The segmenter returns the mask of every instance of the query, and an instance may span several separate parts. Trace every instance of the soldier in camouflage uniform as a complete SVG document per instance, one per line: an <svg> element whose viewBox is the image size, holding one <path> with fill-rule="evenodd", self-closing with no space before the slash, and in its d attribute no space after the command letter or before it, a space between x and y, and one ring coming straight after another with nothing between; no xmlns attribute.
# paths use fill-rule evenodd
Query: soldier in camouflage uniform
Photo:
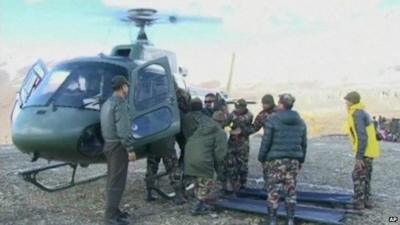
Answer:
<svg viewBox="0 0 400 225"><path fill-rule="evenodd" d="M277 212L280 198L284 197L286 201L287 214L288 218L288 225L293 225L294 221L296 198L296 181L297 175L306 156L307 138L306 126L304 122L296 111L291 110L295 100L293 96L289 94L280 94L279 104L277 108L277 113L267 121L263 136L258 159L263 164L266 183L266 187L268 194L268 212L270 220L270 225L277 225Z"/></svg>
<svg viewBox="0 0 400 225"><path fill-rule="evenodd" d="M215 121L224 122L223 119L217 118L217 116L213 116L214 121L202 112L202 103L200 99L197 98L192 100L191 107L192 111L184 116L182 127L184 135L187 138L186 151L184 163L184 171L186 176L195 177L195 195L197 202L191 211L192 215L202 215L210 212L210 203L215 200L214 190L215 184L215 176L221 173L220 171L223 166L223 161L226 153L227 145L227 138L226 134L222 128L222 125L215 122Z"/></svg>
<svg viewBox="0 0 400 225"><path fill-rule="evenodd" d="M247 181L248 170L249 146L249 137L250 133L248 131L252 127L253 116L251 112L247 109L247 104L244 99L240 99L235 105L235 109L228 117L227 121L225 125L230 126L231 130L228 142L228 151L226 156L225 163L224 175L223 177L225 185L224 189L229 193L238 191L240 188L244 188Z"/></svg>
<svg viewBox="0 0 400 225"><path fill-rule="evenodd" d="M252 134L257 132L262 128L266 129L265 128L266 123L269 118L274 114L275 110L275 102L273 96L269 94L267 94L263 96L261 102L262 102L262 106L263 108L256 117L252 125L248 131L248 133L250 133Z"/></svg>
<svg viewBox="0 0 400 225"><path fill-rule="evenodd" d="M171 186L173 187L176 194L174 201L177 204L182 204L186 201L183 197L183 171L178 166L178 160L176 155L175 146L175 137L168 137L145 146L148 153L147 160L147 165L145 178L146 184L147 196L146 201L153 201L157 199L153 196L152 189L155 185L155 180L151 178L157 174L159 168L159 164L162 159L165 169L168 174Z"/></svg>
<svg viewBox="0 0 400 225"><path fill-rule="evenodd" d="M266 94L261 98L262 108L263 108L256 117L252 125L248 130L247 133L252 134L258 132L262 127L265 131L267 121L274 115L276 110L275 107L276 107L274 99L272 95L268 94ZM264 181L267 182L267 177L266 175L267 171L267 167L263 164L264 170Z"/></svg>
<svg viewBox="0 0 400 225"><path fill-rule="evenodd" d="M171 186L175 189L176 196L174 200L176 204L181 204L185 202L184 196L183 179L183 172L181 167L179 167L179 163L183 163L184 151L186 140L182 132L180 132L174 137L166 138L162 140L150 144L146 146L149 154L147 158L146 180L147 192L147 201L154 201L155 199L152 192L151 187L155 185L154 180L149 178L157 175L159 164L162 160L167 173L168 173ZM190 94L186 90L179 88L175 83L177 101L180 112L180 117L182 120L183 115L189 112L190 100ZM175 139L178 144L180 148L181 154L178 163L178 160L175 149Z"/></svg>

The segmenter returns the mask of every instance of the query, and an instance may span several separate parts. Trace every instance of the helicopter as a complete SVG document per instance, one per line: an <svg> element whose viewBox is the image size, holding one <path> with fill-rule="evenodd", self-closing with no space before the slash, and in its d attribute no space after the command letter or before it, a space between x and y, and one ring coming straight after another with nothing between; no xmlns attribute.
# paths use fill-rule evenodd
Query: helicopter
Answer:
<svg viewBox="0 0 400 225"><path fill-rule="evenodd" d="M100 122L100 109L102 104L112 93L111 81L114 76L121 75L126 77L130 83L130 92L128 98L128 102L132 109L131 113L132 121L131 128L136 155L145 157L145 152L141 152L140 147L163 138L173 136L180 131L180 121L176 93L176 88L189 89L184 79L187 74L186 69L177 65L176 55L172 51L156 48L151 44L145 31L146 27L158 23L175 23L185 19L174 16L161 15L154 9L139 8L129 10L119 19L130 24L134 24L139 30L136 40L130 44L117 46L113 48L110 55L100 54L94 57L82 57L60 62L50 70L46 66L42 60L38 60L31 68L24 79L18 92L11 114L11 130L13 143L20 151L32 155L32 163L40 158L64 163L20 172L23 179L46 191L52 192L69 188L76 185L89 182L105 176L105 174L76 182L75 176L78 166L86 167L91 164L107 162L103 153L104 140L101 135ZM42 171L70 165L73 169L70 182L62 185L47 186L36 178ZM156 179L164 175L157 175ZM208 21L211 19L203 17Z"/></svg>

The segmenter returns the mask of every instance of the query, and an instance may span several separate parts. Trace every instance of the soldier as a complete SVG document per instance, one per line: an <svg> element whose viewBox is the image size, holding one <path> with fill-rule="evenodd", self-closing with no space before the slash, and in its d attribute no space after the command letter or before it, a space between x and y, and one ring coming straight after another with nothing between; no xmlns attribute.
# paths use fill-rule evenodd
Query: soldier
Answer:
<svg viewBox="0 0 400 225"><path fill-rule="evenodd" d="M221 173L222 165L226 152L227 146L226 144L227 138L221 124L217 123L201 112L202 108L202 103L200 99L197 98L192 100L191 105L191 112L185 115L183 122L183 131L186 138L187 138L186 151L184 163L184 169L185 175L195 177L195 197L197 198L197 202L192 211L192 215L202 215L210 212L210 203L215 200L215 196L212 195L215 184L215 176ZM217 115L214 118L221 121Z"/></svg>
<svg viewBox="0 0 400 225"><path fill-rule="evenodd" d="M269 94L267 94L263 96L261 101L263 109L259 113L256 117L252 125L248 131L247 132L251 134L258 132L263 127L265 131L265 126L268 119L274 114L276 105L273 96Z"/></svg>
<svg viewBox="0 0 400 225"><path fill-rule="evenodd" d="M253 134L257 132L262 128L263 128L265 132L266 128L266 122L275 114L276 108L275 102L273 96L269 94L265 94L261 99L262 107L263 108L256 117L252 125L246 132L249 134ZM266 178L265 173L264 176L264 182L267 182ZM264 169L264 173L266 172Z"/></svg>
<svg viewBox="0 0 400 225"><path fill-rule="evenodd" d="M306 125L297 112L292 110L295 99L291 94L281 94L279 98L277 113L270 118L267 122L259 152L258 159L263 165L266 183L266 189L268 193L268 197L267 201L268 207L268 213L270 220L270 225L277 225L277 212L280 198L284 197L286 201L287 214L288 218L288 225L293 225L294 221L296 198L296 183L297 175L305 159L307 143L307 138ZM280 196L282 192L285 196Z"/></svg>
<svg viewBox="0 0 400 225"><path fill-rule="evenodd" d="M190 105L191 97L189 92L183 89L176 86L176 91L178 106L180 113L181 123L184 116L184 115L190 111ZM180 163L178 163L180 167L183 167L184 152L186 141L182 131L176 135L176 142L177 142L180 149L180 156L178 162Z"/></svg>
<svg viewBox="0 0 400 225"><path fill-rule="evenodd" d="M151 201L155 201L156 199L153 195L152 189L155 185L155 180L151 178L157 175L158 170L161 159L168 174L171 186L173 187L176 194L174 200L175 204L179 205L185 203L185 200L183 196L183 174L182 170L178 166L178 161L175 148L175 137L168 137L150 144L146 145L146 149L148 153L147 160L147 165L145 179L147 194L146 200L150 202Z"/></svg>
<svg viewBox="0 0 400 225"><path fill-rule="evenodd" d="M215 111L216 95L212 93L208 93L205 97L204 102L204 108L202 110L203 113L211 118L213 115Z"/></svg>
<svg viewBox="0 0 400 225"><path fill-rule="evenodd" d="M251 127L253 119L253 115L247 108L247 102L243 99L239 99L235 105L235 109L228 117L227 121L225 125L230 126L231 130L228 142L228 150L225 161L225 165L224 178L225 186L224 188L226 192L230 193L238 191L240 189L245 187L247 181L248 169L249 147L249 133L247 132Z"/></svg>
<svg viewBox="0 0 400 225"><path fill-rule="evenodd" d="M359 93L354 91L349 93L344 97L348 110L348 126L352 145L356 160L352 175L354 187L354 199L353 208L360 210L366 208L372 208L373 206L371 200L371 185L372 167L373 159L379 157L380 153L380 147L376 137L376 132L370 116L365 110L365 106L360 102L361 98Z"/></svg>
<svg viewBox="0 0 400 225"><path fill-rule="evenodd" d="M121 76L115 76L112 81L112 87L114 91L113 95L105 102L101 109L101 129L102 135L105 141L104 151L107 161L107 177L106 196L105 219L105 224L109 225L125 225L130 224L131 219L128 213L123 212L119 209L120 201L126 185L129 157L128 152L133 150L133 145L130 128L131 120L129 110L129 106L126 100L129 90L129 84L125 77Z"/></svg>

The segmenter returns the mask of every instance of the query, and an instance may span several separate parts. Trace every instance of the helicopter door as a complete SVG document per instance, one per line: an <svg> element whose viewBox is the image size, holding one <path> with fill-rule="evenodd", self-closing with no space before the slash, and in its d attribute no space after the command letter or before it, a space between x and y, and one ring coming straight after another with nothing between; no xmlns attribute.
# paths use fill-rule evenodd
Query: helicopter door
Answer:
<svg viewBox="0 0 400 225"><path fill-rule="evenodd" d="M139 146L167 137L171 137L180 131L180 120L174 84L169 62L167 57L162 57L139 66L133 71L131 79L130 106L131 104L132 110L133 120L131 128L133 136L135 140L135 145Z"/></svg>
<svg viewBox="0 0 400 225"><path fill-rule="evenodd" d="M39 58L36 63L31 67L23 81L20 89L17 93L15 102L13 108L12 112L11 119L13 122L13 118L17 115L19 111L27 101L31 95L35 90L44 77L48 72L47 68L43 61Z"/></svg>

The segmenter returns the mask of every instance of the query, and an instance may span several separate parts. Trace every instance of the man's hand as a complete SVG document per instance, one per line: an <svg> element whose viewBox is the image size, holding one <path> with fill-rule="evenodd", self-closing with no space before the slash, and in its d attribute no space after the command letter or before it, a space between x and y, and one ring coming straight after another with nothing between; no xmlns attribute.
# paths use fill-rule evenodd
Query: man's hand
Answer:
<svg viewBox="0 0 400 225"><path fill-rule="evenodd" d="M356 170L362 170L365 166L364 162L362 162L364 161L360 159L356 159L356 163L355 166Z"/></svg>
<svg viewBox="0 0 400 225"><path fill-rule="evenodd" d="M130 152L129 154L128 152L128 157L129 161L136 161L137 160L137 156L136 156L135 152Z"/></svg>

